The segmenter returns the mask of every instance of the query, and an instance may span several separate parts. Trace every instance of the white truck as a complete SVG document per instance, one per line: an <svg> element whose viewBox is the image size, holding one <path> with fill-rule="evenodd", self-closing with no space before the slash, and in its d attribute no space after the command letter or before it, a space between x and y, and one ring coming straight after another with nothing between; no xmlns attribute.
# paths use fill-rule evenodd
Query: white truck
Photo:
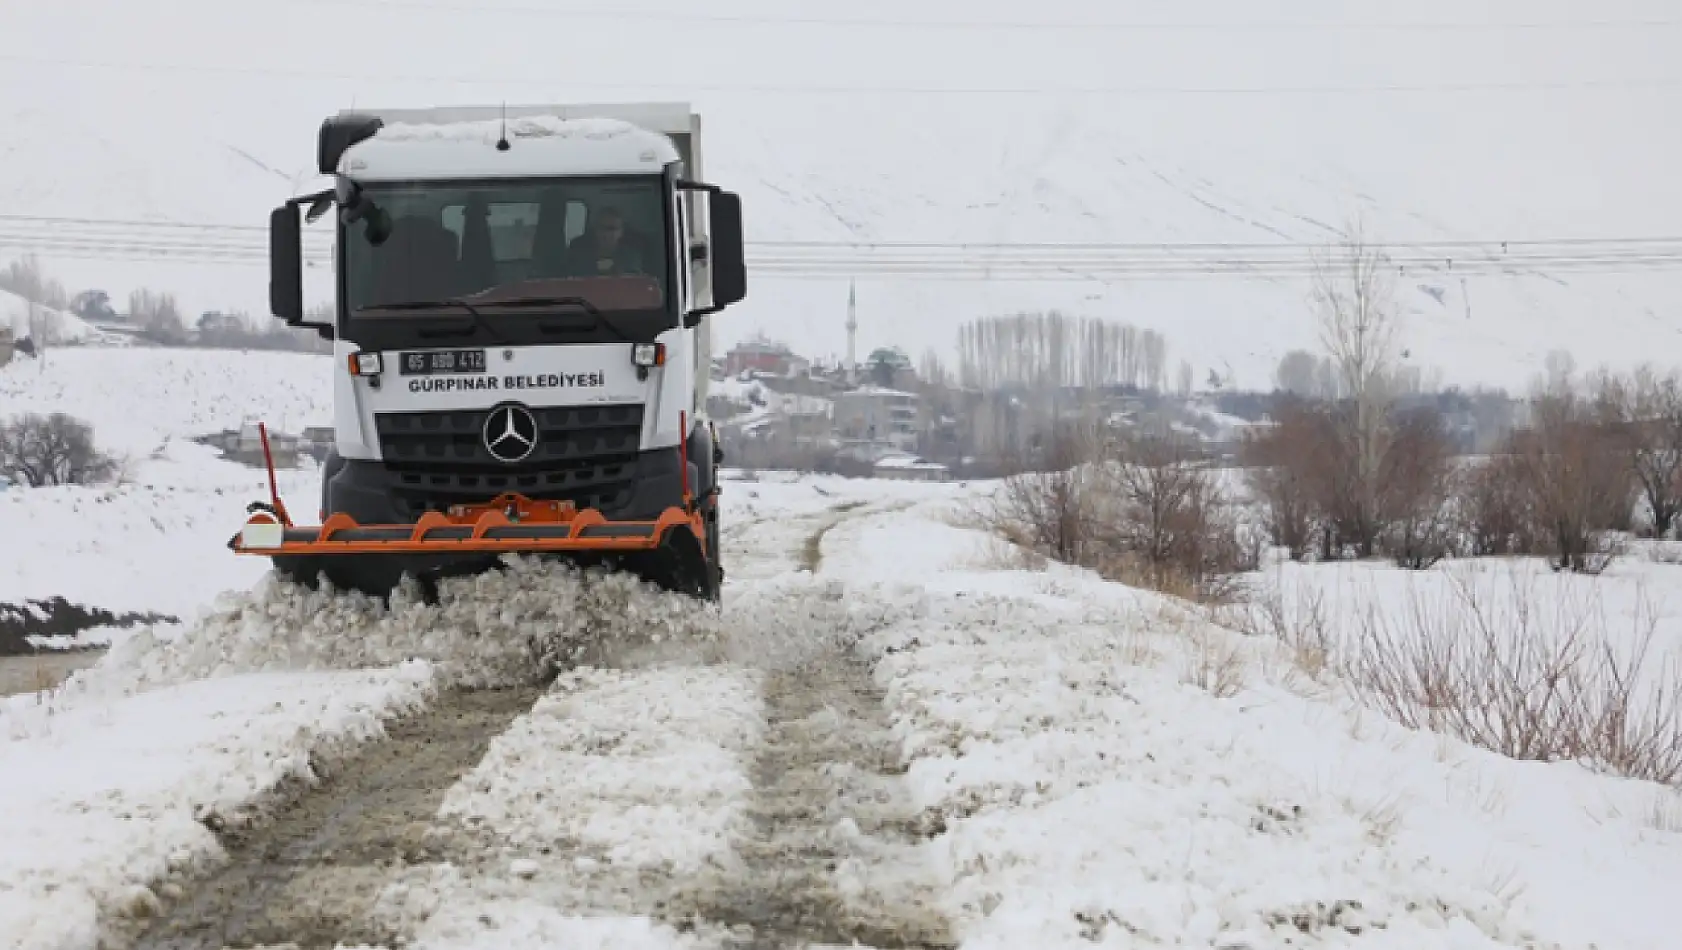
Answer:
<svg viewBox="0 0 1682 950"><path fill-rule="evenodd" d="M490 567L505 553L547 554L634 571L667 588L715 600L721 584L717 469L722 457L704 407L711 365L708 316L746 297L740 197L702 181L700 118L687 104L647 104L361 110L330 116L320 128L318 166L334 188L288 201L271 214L271 310L291 327L311 327L334 342L334 447L325 460L318 527L295 526L278 496L250 506L250 519L229 545L237 553L267 556L288 579L386 596L406 572L421 580ZM305 318L301 228L336 207L335 318L330 325Z"/></svg>

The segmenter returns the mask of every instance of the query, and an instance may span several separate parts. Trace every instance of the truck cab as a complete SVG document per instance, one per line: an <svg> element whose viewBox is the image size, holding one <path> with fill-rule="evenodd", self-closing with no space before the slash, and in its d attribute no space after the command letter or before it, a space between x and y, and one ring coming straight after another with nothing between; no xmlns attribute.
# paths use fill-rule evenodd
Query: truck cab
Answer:
<svg viewBox="0 0 1682 950"><path fill-rule="evenodd" d="M708 509L707 559L716 566L716 447L705 411L710 362L709 316L746 297L741 211L737 195L700 181L700 120L683 103L607 106L479 107L345 112L328 118L320 129L318 169L333 178L332 190L289 200L271 214L271 308L278 318L334 340L334 434L322 484L321 515L345 514L360 524L413 524L425 514L476 504L507 493L595 510L610 521L649 521L692 496ZM302 287L302 226L335 209L333 321L319 324L306 319ZM322 569L341 586L390 588L390 571L362 584L380 564L422 569L415 558L285 563L294 574Z"/></svg>

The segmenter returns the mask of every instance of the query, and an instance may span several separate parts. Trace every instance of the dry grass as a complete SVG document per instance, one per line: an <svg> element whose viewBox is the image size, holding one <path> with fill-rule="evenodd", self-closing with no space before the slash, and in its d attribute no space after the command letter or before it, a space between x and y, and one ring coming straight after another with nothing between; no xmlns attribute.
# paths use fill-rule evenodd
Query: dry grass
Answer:
<svg viewBox="0 0 1682 950"><path fill-rule="evenodd" d="M1246 686L1248 678L1247 661L1239 643L1235 642L1228 632L1208 624L1199 624L1190 630L1186 640L1188 651L1181 675L1181 682L1203 689L1216 698L1231 698Z"/></svg>
<svg viewBox="0 0 1682 950"><path fill-rule="evenodd" d="M1230 631L1209 622L1205 611L1198 606L1170 597L1160 597L1148 628L1178 646L1180 654L1179 681L1206 691L1216 698L1229 698L1242 690L1249 681L1250 661L1242 639ZM1160 661L1153 653L1153 661Z"/></svg>
<svg viewBox="0 0 1682 950"><path fill-rule="evenodd" d="M1434 732L1521 761L1575 761L1602 772L1682 787L1682 673L1674 659L1653 655L1658 616L1642 594L1627 636L1609 621L1595 586L1551 583L1545 593L1538 584L1555 578L1505 571L1507 590L1489 589L1461 575L1443 573L1447 586L1429 594L1417 588L1404 600L1382 609L1372 600L1350 618L1351 629L1334 633L1319 594L1301 596L1296 610L1287 611L1277 588L1243 611L1230 611L1222 620L1243 631L1283 642L1304 674L1337 676L1365 703L1407 728Z"/></svg>
<svg viewBox="0 0 1682 950"><path fill-rule="evenodd" d="M1123 662L1131 666L1146 668L1154 668L1161 664L1162 656L1155 646L1153 633L1135 626L1124 627L1119 635L1120 654Z"/></svg>
<svg viewBox="0 0 1682 950"><path fill-rule="evenodd" d="M1323 593L1316 590L1304 591L1294 610L1286 606L1280 584L1274 583L1250 600L1218 607L1211 615L1215 622L1248 635L1271 638L1285 645L1296 669L1312 681L1320 681L1332 667L1334 639L1330 617L1325 608Z"/></svg>
<svg viewBox="0 0 1682 950"><path fill-rule="evenodd" d="M1346 670L1359 691L1402 725L1437 730L1518 760L1576 760L1611 773L1670 784L1682 783L1682 681L1673 662L1656 669L1650 657L1658 618L1642 596L1626 650L1619 650L1595 596L1575 599L1566 585L1555 585L1556 597L1549 603L1514 573L1508 611L1499 610L1475 583L1451 575L1449 595L1434 604L1415 594L1397 617L1371 610L1360 616L1360 641Z"/></svg>

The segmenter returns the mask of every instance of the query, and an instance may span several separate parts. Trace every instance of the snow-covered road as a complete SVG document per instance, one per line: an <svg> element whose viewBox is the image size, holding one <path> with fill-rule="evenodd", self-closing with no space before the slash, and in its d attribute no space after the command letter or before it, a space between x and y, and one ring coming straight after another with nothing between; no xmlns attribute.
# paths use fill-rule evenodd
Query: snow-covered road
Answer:
<svg viewBox="0 0 1682 950"><path fill-rule="evenodd" d="M33 778L0 787L0 948L90 950L101 932L131 946L180 948L267 945L474 950L544 948L1125 948L1154 946L1646 950L1675 942L1671 895L1682 878L1682 806L1659 786L1597 777L1574 765L1522 764L1397 728L1294 672L1282 647L1210 626L1173 602L1054 565L1028 570L953 516L947 504L974 489L812 477L727 483L726 598L720 613L614 581L585 582L530 566L446 586L440 606L375 606L259 586L182 627L129 639L49 698L0 699L0 773Z"/></svg>

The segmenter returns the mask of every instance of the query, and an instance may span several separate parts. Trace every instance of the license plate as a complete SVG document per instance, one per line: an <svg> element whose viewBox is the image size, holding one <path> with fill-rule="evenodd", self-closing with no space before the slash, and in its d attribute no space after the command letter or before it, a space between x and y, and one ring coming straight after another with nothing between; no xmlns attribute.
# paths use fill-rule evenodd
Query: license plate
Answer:
<svg viewBox="0 0 1682 950"><path fill-rule="evenodd" d="M400 375L424 375L444 373L474 373L485 372L488 366L484 349L464 349L460 350L439 350L403 353L400 369Z"/></svg>

